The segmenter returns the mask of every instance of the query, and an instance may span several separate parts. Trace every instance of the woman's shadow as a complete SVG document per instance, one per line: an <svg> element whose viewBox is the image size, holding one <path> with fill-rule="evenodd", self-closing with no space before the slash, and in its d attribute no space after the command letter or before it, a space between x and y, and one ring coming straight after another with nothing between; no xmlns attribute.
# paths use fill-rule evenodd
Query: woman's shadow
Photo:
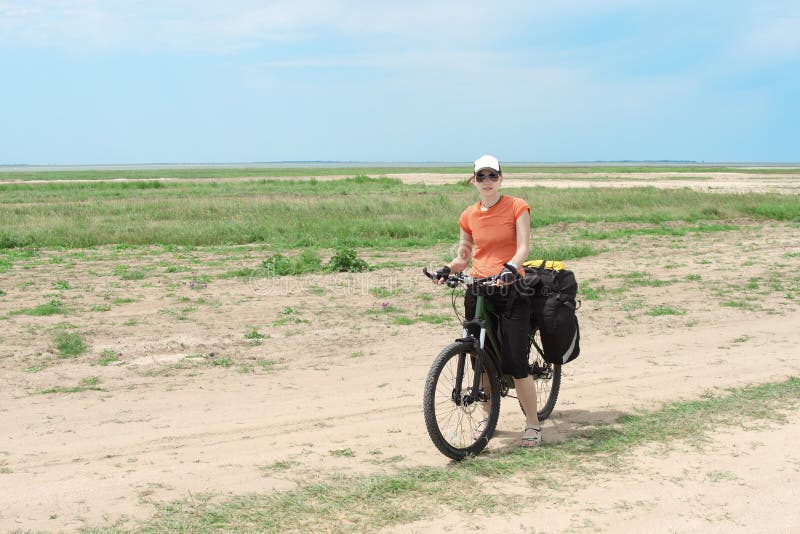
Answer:
<svg viewBox="0 0 800 534"><path fill-rule="evenodd" d="M566 410L555 410L543 425L543 443L548 444L561 443L590 430L615 424L626 413L617 410L601 411L591 411L576 409L568 409ZM492 449L496 452L506 452L520 446L520 437L524 426L520 420L520 430L515 430L504 428L495 431L493 438L494 443Z"/></svg>

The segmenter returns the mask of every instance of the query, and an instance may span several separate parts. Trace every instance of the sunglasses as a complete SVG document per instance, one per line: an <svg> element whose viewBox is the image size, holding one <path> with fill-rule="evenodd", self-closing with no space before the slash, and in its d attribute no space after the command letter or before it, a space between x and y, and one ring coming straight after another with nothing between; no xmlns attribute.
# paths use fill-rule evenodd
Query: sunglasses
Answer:
<svg viewBox="0 0 800 534"><path fill-rule="evenodd" d="M481 183L488 178L490 181L494 182L498 181L499 177L498 173L491 172L493 173L482 173L476 174L475 178L476 182Z"/></svg>

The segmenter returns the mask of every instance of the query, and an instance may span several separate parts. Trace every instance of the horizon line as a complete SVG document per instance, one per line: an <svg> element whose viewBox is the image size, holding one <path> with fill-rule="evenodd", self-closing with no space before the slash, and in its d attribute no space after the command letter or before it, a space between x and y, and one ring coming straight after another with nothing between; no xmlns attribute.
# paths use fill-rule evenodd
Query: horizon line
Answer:
<svg viewBox="0 0 800 534"><path fill-rule="evenodd" d="M431 160L416 161L398 160L274 160L269 161L193 162L106 163L72 163L62 164L22 163L8 164L0 163L0 170L17 170L51 168L103 168L120 167L124 168L139 167L165 167L176 168L205 167L238 168L249 166L275 166L279 165L298 166L350 165L359 166L379 166L383 165L416 167L430 165L436 166L455 165L471 165L473 161L453 161ZM794 166L800 165L800 161L714 161L692 160L654 159L636 160L624 159L622 160L584 160L562 161L517 161L509 160L502 164L506 166L520 166L595 165L610 164L631 165L641 164L654 165L662 164L683 165L712 165L741 166L754 165L777 166L783 165Z"/></svg>

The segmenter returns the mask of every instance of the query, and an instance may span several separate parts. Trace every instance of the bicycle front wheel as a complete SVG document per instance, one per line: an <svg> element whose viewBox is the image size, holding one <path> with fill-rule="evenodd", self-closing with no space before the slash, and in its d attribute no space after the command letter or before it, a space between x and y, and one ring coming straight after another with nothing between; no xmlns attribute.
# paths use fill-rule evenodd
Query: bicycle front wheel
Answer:
<svg viewBox="0 0 800 534"><path fill-rule="evenodd" d="M461 460L468 456L476 455L484 449L495 430L499 416L500 402L500 391L499 376L493 362L487 357L479 357L472 344L456 342L444 348L434 361L426 380L423 398L423 407L427 430L432 441L439 451L451 459ZM476 366L480 359L482 371L478 389L474 390Z"/></svg>

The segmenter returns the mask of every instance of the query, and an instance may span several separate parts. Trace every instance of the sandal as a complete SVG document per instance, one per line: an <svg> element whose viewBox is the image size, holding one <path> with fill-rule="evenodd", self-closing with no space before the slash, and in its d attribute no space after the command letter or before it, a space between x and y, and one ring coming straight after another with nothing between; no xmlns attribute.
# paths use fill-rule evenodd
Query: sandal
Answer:
<svg viewBox="0 0 800 534"><path fill-rule="evenodd" d="M524 447L536 447L542 444L542 430L540 426L538 427L531 425L527 425L523 433L521 440L521 445Z"/></svg>
<svg viewBox="0 0 800 534"><path fill-rule="evenodd" d="M483 420L479 421L473 433L473 439L477 441L481 438L488 424L488 418L484 418Z"/></svg>

